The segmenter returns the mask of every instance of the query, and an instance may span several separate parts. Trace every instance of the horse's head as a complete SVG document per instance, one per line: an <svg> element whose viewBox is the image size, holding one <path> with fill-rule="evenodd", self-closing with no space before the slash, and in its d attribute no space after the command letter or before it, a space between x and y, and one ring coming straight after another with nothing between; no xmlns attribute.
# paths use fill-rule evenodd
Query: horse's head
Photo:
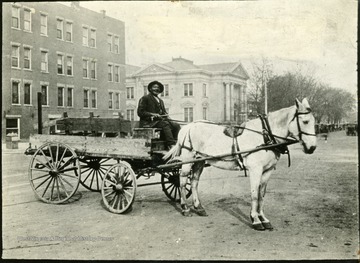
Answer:
<svg viewBox="0 0 360 263"><path fill-rule="evenodd" d="M297 98L296 101L296 112L289 125L290 136L300 141L303 147L303 151L308 154L312 154L315 151L316 147L315 121L315 120L308 102L305 97L301 103Z"/></svg>

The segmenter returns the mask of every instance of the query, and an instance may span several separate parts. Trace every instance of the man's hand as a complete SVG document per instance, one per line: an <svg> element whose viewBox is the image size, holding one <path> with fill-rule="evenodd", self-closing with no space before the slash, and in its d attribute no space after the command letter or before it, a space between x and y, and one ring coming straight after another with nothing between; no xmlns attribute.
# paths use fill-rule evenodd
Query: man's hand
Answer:
<svg viewBox="0 0 360 263"><path fill-rule="evenodd" d="M159 114L157 114L153 113L151 117L153 118L151 119L157 120L162 119L162 116Z"/></svg>

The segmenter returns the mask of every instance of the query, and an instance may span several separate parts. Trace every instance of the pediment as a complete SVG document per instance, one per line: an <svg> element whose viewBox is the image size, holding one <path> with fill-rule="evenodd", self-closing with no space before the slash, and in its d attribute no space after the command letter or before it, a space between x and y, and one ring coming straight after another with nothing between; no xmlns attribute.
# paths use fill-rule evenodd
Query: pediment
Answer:
<svg viewBox="0 0 360 263"><path fill-rule="evenodd" d="M153 65L148 66L144 68L143 68L134 74L135 75L137 76L145 74L154 74L163 73L172 72L172 70L162 65L155 64L151 64Z"/></svg>
<svg viewBox="0 0 360 263"><path fill-rule="evenodd" d="M250 78L249 77L248 74L244 68L243 67L241 63L238 63L231 72L234 74L246 79Z"/></svg>

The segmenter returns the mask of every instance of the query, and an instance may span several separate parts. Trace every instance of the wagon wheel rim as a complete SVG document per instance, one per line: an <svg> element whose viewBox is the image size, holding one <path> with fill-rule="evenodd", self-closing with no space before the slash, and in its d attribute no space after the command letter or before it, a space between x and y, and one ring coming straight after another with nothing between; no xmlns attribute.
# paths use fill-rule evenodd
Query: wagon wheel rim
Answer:
<svg viewBox="0 0 360 263"><path fill-rule="evenodd" d="M46 203L58 204L63 203L70 199L74 195L78 188L80 179L79 175L80 173L80 167L78 158L75 152L67 145L60 143L46 143L41 146L38 149L34 154L31 159L29 167L29 182L37 198Z"/></svg>
<svg viewBox="0 0 360 263"><path fill-rule="evenodd" d="M121 162L116 164L109 168L105 175L102 183L101 192L104 204L109 211L113 213L119 214L127 212L131 207L135 199L136 189L136 177L134 172L129 164L125 162Z"/></svg>
<svg viewBox="0 0 360 263"><path fill-rule="evenodd" d="M115 163L111 163L112 158L90 157L79 157L81 174L80 182L82 186L91 191L100 192L103 179L107 170Z"/></svg>
<svg viewBox="0 0 360 263"><path fill-rule="evenodd" d="M180 174L181 168L177 167L173 167L175 168L163 170L161 173L161 181L162 189L167 197L171 200L175 202L180 202L181 193L180 190ZM191 179L187 178L187 182L185 186L186 195L186 199L190 197L192 193L190 180ZM172 160L167 163L169 164L173 163L180 162L179 160Z"/></svg>

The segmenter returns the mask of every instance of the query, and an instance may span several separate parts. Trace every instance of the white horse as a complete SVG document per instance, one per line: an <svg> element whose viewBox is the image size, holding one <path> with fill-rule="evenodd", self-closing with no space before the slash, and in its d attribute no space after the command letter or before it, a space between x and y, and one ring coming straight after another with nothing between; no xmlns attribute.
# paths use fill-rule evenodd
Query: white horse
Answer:
<svg viewBox="0 0 360 263"><path fill-rule="evenodd" d="M190 177L194 209L196 213L202 216L207 215L203 207L200 202L198 192L198 182L206 161L210 165L218 168L230 170L239 170L239 162L232 155L230 158L214 159L191 163L186 162L200 157L204 157L231 154L231 150L236 139L241 151L245 151L264 144L263 127L261 120L258 118L247 122L242 134L234 138L229 137L224 134L224 126L218 125L208 122L195 122L185 125L179 132L177 143L163 158L166 159L179 159L183 162L180 175L181 206L183 215L190 216L190 210L187 204L185 188L188 176ZM288 137L298 140L303 147L303 151L307 154L313 153L316 148L315 120L306 97L302 102L296 99L296 105L273 112L269 113L268 118L268 122L272 132L275 136L277 143L286 142ZM281 154L273 148L265 150L261 150L248 153L242 155L244 168L247 170L250 178L251 192L251 209L250 216L252 223L254 229L259 230L272 229L272 225L264 213L264 197L268 181L272 172L275 168Z"/></svg>

